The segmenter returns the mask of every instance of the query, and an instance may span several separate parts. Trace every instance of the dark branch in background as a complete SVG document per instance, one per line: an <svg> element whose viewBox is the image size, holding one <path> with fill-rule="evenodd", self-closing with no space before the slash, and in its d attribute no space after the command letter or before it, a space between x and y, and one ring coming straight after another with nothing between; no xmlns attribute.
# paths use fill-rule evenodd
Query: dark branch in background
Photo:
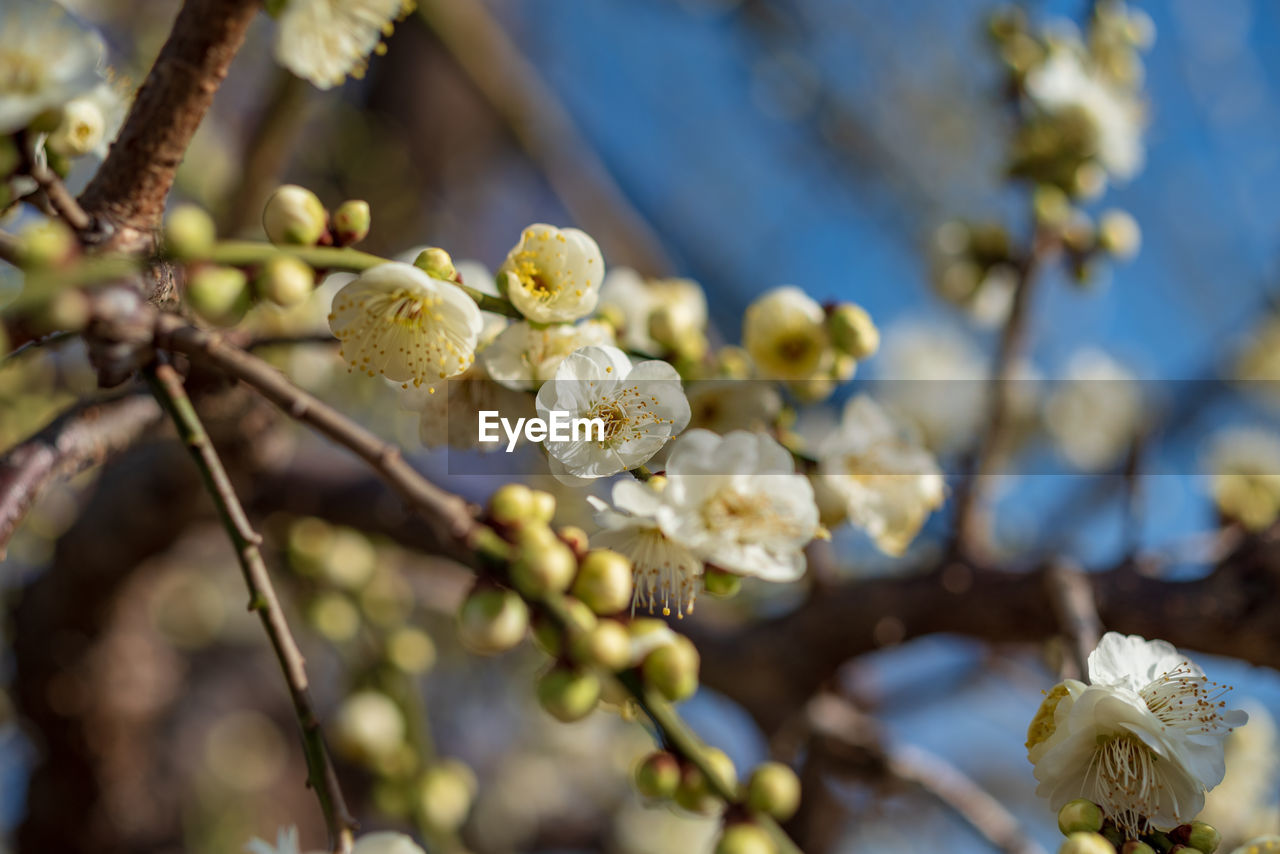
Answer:
<svg viewBox="0 0 1280 854"><path fill-rule="evenodd" d="M840 759L830 742L855 749L856 763L877 776L883 775L918 786L952 809L997 849L1008 854L1044 854L1044 850L1027 835L1017 820L997 799L943 758L910 744L896 742L888 738L876 721L861 712L847 699L825 692L810 699L803 712L813 740L811 749L822 750L825 758Z"/></svg>
<svg viewBox="0 0 1280 854"><path fill-rule="evenodd" d="M479 0L418 0L419 13L489 103L510 128L577 223L587 223L611 264L630 266L650 275L669 274L674 267L654 231L632 206L578 129L550 86Z"/></svg>
<svg viewBox="0 0 1280 854"><path fill-rule="evenodd" d="M109 231L108 245L115 250L146 251L153 231L159 226L166 200L177 170L192 139L230 65L259 6L258 0L185 0L171 32L138 93L122 129L107 158L80 199L86 211Z"/></svg>
<svg viewBox="0 0 1280 854"><path fill-rule="evenodd" d="M785 708L799 708L843 662L885 646L884 637L906 640L936 633L951 633L993 643L1042 643L1060 632L1043 565L1023 571L950 563L921 575L865 580L817 596L786 616L729 632L697 624L688 627L702 654L704 683L741 703L768 732L781 725ZM1090 574L1102 624L1115 631L1162 638L1180 647L1242 659L1259 665L1280 667L1280 638L1274 628L1280 621L1280 529L1244 542L1208 575L1196 581L1171 581L1126 567Z"/></svg>
<svg viewBox="0 0 1280 854"><path fill-rule="evenodd" d="M100 463L131 445L150 427L159 421L162 414L155 401L145 395L133 394L106 401L77 404L40 431L0 456L0 559L16 529L44 490L55 481L67 479Z"/></svg>
<svg viewBox="0 0 1280 854"><path fill-rule="evenodd" d="M1052 606L1068 646L1061 673L1066 678L1088 679L1088 658L1100 640L1102 628L1088 575L1073 565L1060 561L1049 564L1045 572L1045 578Z"/></svg>
<svg viewBox="0 0 1280 854"><path fill-rule="evenodd" d="M147 369L147 379L157 400L164 406L195 461L234 548L250 595L249 609L258 613L285 677L301 733L308 772L308 781L321 805L334 854L350 854L356 822L348 812L311 698L304 659L291 632L259 549L261 538L252 528L219 457L186 393L182 379L170 365L159 364Z"/></svg>

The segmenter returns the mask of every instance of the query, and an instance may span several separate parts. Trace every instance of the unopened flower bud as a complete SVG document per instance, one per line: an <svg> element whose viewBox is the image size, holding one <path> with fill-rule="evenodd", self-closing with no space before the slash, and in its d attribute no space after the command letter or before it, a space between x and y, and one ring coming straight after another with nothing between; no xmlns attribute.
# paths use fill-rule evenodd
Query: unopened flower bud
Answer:
<svg viewBox="0 0 1280 854"><path fill-rule="evenodd" d="M1138 254L1141 243L1141 229L1134 217L1124 210L1112 209L1103 213L1099 220L1097 241L1100 249L1122 260L1129 260Z"/></svg>
<svg viewBox="0 0 1280 854"><path fill-rule="evenodd" d="M631 662L631 641L630 634L624 626L615 620L604 619L598 622L594 628L575 637L570 646L574 659L584 665L597 666L609 671L617 672L629 666Z"/></svg>
<svg viewBox="0 0 1280 854"><path fill-rule="evenodd" d="M681 770L678 760L671 753L660 751L651 754L638 765L635 771L635 784L638 791L643 797L654 799L667 799L673 797L681 780Z"/></svg>
<svg viewBox="0 0 1280 854"><path fill-rule="evenodd" d="M341 752L352 760L372 765L391 755L403 743L406 731L404 717L399 707L386 695L376 691L368 690L351 695L340 706L334 722L335 743Z"/></svg>
<svg viewBox="0 0 1280 854"><path fill-rule="evenodd" d="M551 669L540 678L537 689L538 699L544 710L562 722L573 722L584 718L595 709L600 699L601 685L598 677L594 673L558 666Z"/></svg>
<svg viewBox="0 0 1280 854"><path fill-rule="evenodd" d="M456 760L446 759L433 764L424 771L417 785L417 806L419 815L426 827L438 833L455 833L465 821L474 799L477 787L475 775L468 766Z"/></svg>
<svg viewBox="0 0 1280 854"><path fill-rule="evenodd" d="M607 549L596 549L589 552L582 561L572 588L572 593L598 614L609 615L620 612L631 603L633 594L633 572L630 560L618 553Z"/></svg>
<svg viewBox="0 0 1280 854"><path fill-rule="evenodd" d="M533 492L529 487L519 483L508 483L494 492L489 501L489 515L496 522L507 525L517 525L530 519L533 514Z"/></svg>
<svg viewBox="0 0 1280 854"><path fill-rule="evenodd" d="M548 492L540 490L532 490L533 509L532 514L534 519L545 524L549 524L554 520L557 504L555 496Z"/></svg>
<svg viewBox="0 0 1280 854"><path fill-rule="evenodd" d="M578 526L568 525L557 529L557 537L568 546L574 554L576 559L580 560L586 555L589 545L589 538L586 532Z"/></svg>
<svg viewBox="0 0 1280 854"><path fill-rule="evenodd" d="M46 142L47 150L66 157L80 157L93 151L102 144L107 128L107 120L99 103L92 96L72 99L63 107L58 125L50 134Z"/></svg>
<svg viewBox="0 0 1280 854"><path fill-rule="evenodd" d="M164 228L164 243L166 252L174 258L185 260L206 257L212 249L216 240L216 226L209 214L201 208L194 205L184 204L174 209L167 219Z"/></svg>
<svg viewBox="0 0 1280 854"><path fill-rule="evenodd" d="M1124 843L1120 849L1120 854L1156 854L1155 849L1145 842L1138 840L1131 840Z"/></svg>
<svg viewBox="0 0 1280 854"><path fill-rule="evenodd" d="M415 675L425 673L431 669L437 657L435 645L430 636L420 629L406 627L394 631L387 640L386 645L387 658L393 666L405 673Z"/></svg>
<svg viewBox="0 0 1280 854"><path fill-rule="evenodd" d="M47 334L55 332L78 332L84 329L90 319L91 309L88 299L83 292L77 289L67 288L56 292L33 308L29 319L33 330L39 334Z"/></svg>
<svg viewBox="0 0 1280 854"><path fill-rule="evenodd" d="M510 576L517 589L530 598L540 598L550 593L564 592L573 580L577 563L572 551L552 535L545 541L522 544L510 568Z"/></svg>
<svg viewBox="0 0 1280 854"><path fill-rule="evenodd" d="M274 244L311 246L317 244L325 232L327 224L327 212L319 199L311 190L295 185L283 185L276 190L266 203L263 214L263 225L269 240Z"/></svg>
<svg viewBox="0 0 1280 854"><path fill-rule="evenodd" d="M371 226L371 213L369 204L361 200L348 200L339 205L332 216L332 228L337 243L342 246L348 246L359 242L367 237Z"/></svg>
<svg viewBox="0 0 1280 854"><path fill-rule="evenodd" d="M1200 821L1194 821L1187 825L1179 826L1170 835L1174 840L1182 843L1204 854L1214 854L1221 842L1221 834L1210 824Z"/></svg>
<svg viewBox="0 0 1280 854"><path fill-rule="evenodd" d="M714 850L714 854L776 854L776 847L767 832L755 824L739 823L726 827Z"/></svg>
<svg viewBox="0 0 1280 854"><path fill-rule="evenodd" d="M558 658L566 653L565 637L566 631L557 621L540 614L535 616L532 626L532 636L538 647L551 657ZM564 598L565 609L568 623L567 631L570 636L576 637L591 630L596 624L597 619L595 613L582 602L570 596Z"/></svg>
<svg viewBox="0 0 1280 854"><path fill-rule="evenodd" d="M497 654L513 648L522 640L528 628L528 609L523 600L514 591L489 588L478 590L469 595L459 612L459 634L463 645L473 652L484 655Z"/></svg>
<svg viewBox="0 0 1280 854"><path fill-rule="evenodd" d="M208 321L220 325L231 325L239 321L249 308L248 278L244 272L236 268L206 265L192 272L187 282L186 297L188 303L195 312Z"/></svg>
<svg viewBox="0 0 1280 854"><path fill-rule="evenodd" d="M675 795L676 803L686 810L699 813L710 813L722 802L716 788L706 777L699 768L690 765L682 769L681 779ZM708 748L705 757L706 763L717 779L720 786L733 790L737 784L736 770L726 753L716 748Z"/></svg>
<svg viewBox="0 0 1280 854"><path fill-rule="evenodd" d="M269 259L263 264L256 283L259 294L279 306L288 307L302 303L309 297L313 290L315 282L315 273L306 263L292 256L280 255Z"/></svg>
<svg viewBox="0 0 1280 854"><path fill-rule="evenodd" d="M828 317L828 329L833 345L840 351L856 360L867 359L878 350L880 339L879 332L868 312L860 306L850 303L846 303L837 306Z"/></svg>
<svg viewBox="0 0 1280 854"><path fill-rule="evenodd" d="M660 646L644 658L642 672L646 683L671 702L679 702L692 696L697 691L700 656L694 644L686 637L678 635L671 643Z"/></svg>
<svg viewBox="0 0 1280 854"><path fill-rule="evenodd" d="M1089 162L1081 165L1074 174L1071 189L1077 197L1085 199L1095 199L1102 195L1107 186L1107 175L1105 169L1095 163Z"/></svg>
<svg viewBox="0 0 1280 854"><path fill-rule="evenodd" d="M704 589L711 595L723 597L730 597L735 595L740 591L742 584L742 577L713 566L707 566L704 571L703 578Z"/></svg>
<svg viewBox="0 0 1280 854"><path fill-rule="evenodd" d="M20 252L20 262L23 267L30 269L45 269L59 266L71 259L78 249L77 240L73 232L62 222L50 219L39 222L24 230L21 235Z"/></svg>
<svg viewBox="0 0 1280 854"><path fill-rule="evenodd" d="M324 637L338 643L348 641L355 637L360 627L360 615L358 610L345 595L334 592L329 592L317 596L308 609L308 619L312 626Z"/></svg>
<svg viewBox="0 0 1280 854"><path fill-rule="evenodd" d="M1059 849L1058 854L1115 854L1115 849L1107 839L1097 833L1089 832L1076 832L1069 835Z"/></svg>
<svg viewBox="0 0 1280 854"><path fill-rule="evenodd" d="M1103 825L1103 813L1098 805L1086 799L1081 798L1070 801L1061 808L1058 814L1058 828L1065 836L1075 832L1100 832Z"/></svg>
<svg viewBox="0 0 1280 854"><path fill-rule="evenodd" d="M800 802L801 792L800 780L792 769L780 763L771 761L760 764L753 772L747 783L746 803L753 810L767 814L781 821L785 821L795 814Z"/></svg>
<svg viewBox="0 0 1280 854"><path fill-rule="evenodd" d="M457 271L450 255L443 249L436 247L431 247L420 252L413 265L424 271L433 278L448 281L454 281L457 275Z"/></svg>

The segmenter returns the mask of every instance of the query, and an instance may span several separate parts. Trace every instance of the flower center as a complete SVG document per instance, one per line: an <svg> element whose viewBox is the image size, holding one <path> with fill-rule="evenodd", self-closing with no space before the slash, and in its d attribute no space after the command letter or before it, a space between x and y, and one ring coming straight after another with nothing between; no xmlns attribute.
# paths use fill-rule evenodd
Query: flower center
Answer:
<svg viewBox="0 0 1280 854"><path fill-rule="evenodd" d="M1180 729L1189 734L1206 735L1230 729L1220 711L1227 705L1220 698L1231 688L1207 679L1185 662L1163 674L1142 689L1140 693L1149 710L1164 724Z"/></svg>
<svg viewBox="0 0 1280 854"><path fill-rule="evenodd" d="M599 402L589 410L586 417L590 419L601 419L604 423L604 435L603 440L607 443L613 441L622 431L629 421L627 413L615 400L605 400Z"/></svg>
<svg viewBox="0 0 1280 854"><path fill-rule="evenodd" d="M1160 811L1160 792L1163 786L1159 779L1156 766L1161 759L1133 734L1123 733L1109 736L1100 735L1093 759L1094 770L1097 776L1097 786L1106 803L1100 805L1132 839L1148 830L1148 816Z"/></svg>

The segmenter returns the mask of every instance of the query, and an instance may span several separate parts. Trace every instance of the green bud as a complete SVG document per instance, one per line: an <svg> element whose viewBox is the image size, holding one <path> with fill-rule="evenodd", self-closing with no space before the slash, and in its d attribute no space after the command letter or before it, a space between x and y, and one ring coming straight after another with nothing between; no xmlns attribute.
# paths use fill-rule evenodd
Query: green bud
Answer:
<svg viewBox="0 0 1280 854"><path fill-rule="evenodd" d="M561 657L565 652L564 631L557 621L538 613L534 618L532 631L534 641L545 653L554 658ZM568 616L570 634L575 637L592 629L596 624L596 615L582 602L572 597L565 597L564 602Z"/></svg>
<svg viewBox="0 0 1280 854"><path fill-rule="evenodd" d="M435 645L430 636L422 630L410 627L406 627L394 631L386 640L386 653L388 661L398 669L407 674L416 675L429 671L435 663L437 655Z"/></svg>
<svg viewBox="0 0 1280 854"><path fill-rule="evenodd" d="M517 483L508 483L494 492L489 501L489 515L496 522L506 525L517 525L529 520L533 514L534 503L532 490L523 484Z"/></svg>
<svg viewBox="0 0 1280 854"><path fill-rule="evenodd" d="M712 595L722 597L732 597L740 591L742 584L742 577L715 567L708 566L704 571L703 578L703 585L706 592Z"/></svg>
<svg viewBox="0 0 1280 854"><path fill-rule="evenodd" d="M642 672L647 684L671 702L679 702L692 696L697 691L700 657L694 644L686 637L677 635L673 642L654 649L643 661Z"/></svg>
<svg viewBox="0 0 1280 854"><path fill-rule="evenodd" d="M678 760L671 753L659 751L651 754L638 765L635 771L635 784L638 791L643 797L653 799L667 799L674 796L681 780L681 770Z"/></svg>
<svg viewBox="0 0 1280 854"><path fill-rule="evenodd" d="M837 306L828 317L828 330L833 345L840 351L856 360L868 359L879 349L880 337L879 332L868 312L860 306L850 303L846 303Z"/></svg>
<svg viewBox="0 0 1280 854"><path fill-rule="evenodd" d="M60 331L67 332L78 332L83 330L90 320L91 308L88 300L83 292L77 289L65 289L56 292L47 298L42 300L31 309L29 318L33 331L39 334L47 334Z"/></svg>
<svg viewBox="0 0 1280 854"><path fill-rule="evenodd" d="M584 665L597 666L609 671L616 672L627 668L631 662L631 640L629 632L623 625L615 620L603 619L595 627L575 637L570 645L571 652L575 660Z"/></svg>
<svg viewBox="0 0 1280 854"><path fill-rule="evenodd" d="M609 615L619 613L631 604L633 593L633 572L630 560L618 553L607 549L596 549L589 552L583 559L571 591L598 614Z"/></svg>
<svg viewBox="0 0 1280 854"><path fill-rule="evenodd" d="M1200 821L1193 821L1190 825L1185 838L1185 844L1203 854L1214 854L1221 842L1221 834L1210 824Z"/></svg>
<svg viewBox="0 0 1280 854"><path fill-rule="evenodd" d="M676 804L689 811L699 813L709 813L715 810L722 802L715 789L697 766L689 765L682 769L681 779L675 795ZM716 748L708 748L705 756L706 762L721 784L731 790L736 788L736 770L726 753Z"/></svg>
<svg viewBox="0 0 1280 854"><path fill-rule="evenodd" d="M1117 850L1121 847L1125 841L1125 836L1114 823L1108 820L1104 822L1104 827L1100 832Z"/></svg>
<svg viewBox="0 0 1280 854"><path fill-rule="evenodd" d="M371 213L369 204L361 200L349 200L342 203L334 212L332 220L334 235L338 244L342 246L347 246L360 242L368 235L371 225Z"/></svg>
<svg viewBox="0 0 1280 854"><path fill-rule="evenodd" d="M1081 798L1070 801L1061 808L1058 814L1058 825L1060 832L1066 835L1076 832L1100 832L1103 825L1103 815L1099 806L1086 799Z"/></svg>
<svg viewBox="0 0 1280 854"><path fill-rule="evenodd" d="M20 253L20 261L23 267L30 269L45 269L59 266L70 260L77 250L78 246L75 234L62 222L50 219L39 222L25 229L21 234Z"/></svg>
<svg viewBox="0 0 1280 854"><path fill-rule="evenodd" d="M292 256L280 255L268 259L263 265L256 281L257 289L259 294L279 306L286 307L297 305L305 301L312 293L315 283L315 273L306 263Z"/></svg>
<svg viewBox="0 0 1280 854"><path fill-rule="evenodd" d="M554 519L557 504L555 496L548 492L535 489L532 493L533 501L533 519L549 525Z"/></svg>
<svg viewBox="0 0 1280 854"><path fill-rule="evenodd" d="M564 592L572 581L578 564L571 550L553 535L549 542L521 545L510 568L510 576L516 588L529 598L541 598L551 593Z"/></svg>
<svg viewBox="0 0 1280 854"><path fill-rule="evenodd" d="M263 215L263 225L269 240L274 244L312 246L317 244L325 233L327 225L327 212L319 199L311 190L295 185L283 185L274 192L265 205Z"/></svg>
<svg viewBox="0 0 1280 854"><path fill-rule="evenodd" d="M776 848L771 838L765 830L754 824L740 823L727 827L721 836L714 850L714 854L776 854Z"/></svg>
<svg viewBox="0 0 1280 854"><path fill-rule="evenodd" d="M497 654L513 648L523 639L529 624L528 608L521 597L513 591L489 588L473 591L460 609L458 623L461 642L471 651L483 655Z"/></svg>
<svg viewBox="0 0 1280 854"><path fill-rule="evenodd" d="M1153 830L1145 836L1145 840L1160 854L1167 854L1174 846L1174 842L1168 834L1157 830Z"/></svg>
<svg viewBox="0 0 1280 854"><path fill-rule="evenodd" d="M1120 849L1120 854L1156 854L1155 849L1146 843L1139 840L1131 840L1124 843Z"/></svg>
<svg viewBox="0 0 1280 854"><path fill-rule="evenodd" d="M1137 255L1141 244L1141 230L1136 220L1127 211L1112 209L1103 213L1099 220L1097 243L1100 249L1122 260L1128 260Z"/></svg>
<svg viewBox="0 0 1280 854"><path fill-rule="evenodd" d="M456 281L457 271L449 253L439 247L431 247L420 252L414 262L414 266L420 268L434 278L447 281Z"/></svg>
<svg viewBox="0 0 1280 854"><path fill-rule="evenodd" d="M577 560L581 560L587 553L589 546L589 538L586 532L578 526L569 525L558 528L557 533L560 540L570 548Z"/></svg>
<svg viewBox="0 0 1280 854"><path fill-rule="evenodd" d="M403 744L406 732L405 720L400 708L386 695L376 691L367 690L354 693L342 703L334 720L334 739L339 751L354 761L375 765L392 754Z"/></svg>
<svg viewBox="0 0 1280 854"><path fill-rule="evenodd" d="M308 619L312 626L327 639L339 643L351 640L359 632L360 622L360 615L358 610L345 595L334 592L318 595L312 602L308 610Z"/></svg>
<svg viewBox="0 0 1280 854"><path fill-rule="evenodd" d="M594 710L599 702L601 691L600 679L592 673L558 666L551 669L540 678L537 688L538 699L544 710L562 722L573 722L584 718Z"/></svg>
<svg viewBox="0 0 1280 854"><path fill-rule="evenodd" d="M470 810L477 788L475 776L469 767L457 760L446 759L433 764L424 771L417 785L417 809L424 826L437 833L452 833L457 831L465 821Z"/></svg>
<svg viewBox="0 0 1280 854"><path fill-rule="evenodd" d="M1051 184L1041 184L1036 187L1033 197L1033 208L1037 221L1044 225L1055 227L1059 227L1066 223L1070 218L1072 211L1070 200L1066 193L1060 188Z"/></svg>
<svg viewBox="0 0 1280 854"><path fill-rule="evenodd" d="M1076 832L1069 835L1059 849L1058 854L1115 854L1115 849L1109 841L1098 833L1086 832Z"/></svg>
<svg viewBox="0 0 1280 854"><path fill-rule="evenodd" d="M241 319L249 307L248 279L244 272L236 268L205 265L194 270L188 278L186 293L187 302L194 311L205 319L218 325L232 325Z"/></svg>
<svg viewBox="0 0 1280 854"><path fill-rule="evenodd" d="M214 247L216 240L216 227L213 220L206 211L196 205L184 204L174 209L166 221L164 229L164 243L166 252L172 257L185 260L206 257Z"/></svg>
<svg viewBox="0 0 1280 854"><path fill-rule="evenodd" d="M799 806L801 795L801 786L799 778L791 768L779 762L764 762L754 770L747 783L746 802L750 809L767 814L780 821L786 821L794 815Z"/></svg>

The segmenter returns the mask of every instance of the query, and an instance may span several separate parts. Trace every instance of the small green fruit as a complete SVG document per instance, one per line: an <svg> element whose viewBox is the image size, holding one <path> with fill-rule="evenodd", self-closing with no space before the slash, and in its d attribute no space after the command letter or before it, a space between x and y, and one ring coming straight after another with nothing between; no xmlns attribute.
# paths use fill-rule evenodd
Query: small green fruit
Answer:
<svg viewBox="0 0 1280 854"><path fill-rule="evenodd" d="M757 825L741 823L732 825L726 828L715 848L715 854L776 854L776 847L766 831Z"/></svg>
<svg viewBox="0 0 1280 854"><path fill-rule="evenodd" d="M681 770L677 758L669 753L660 751L649 755L637 767L635 773L635 784L638 791L643 797L654 799L667 799L674 796L681 780Z"/></svg>
<svg viewBox="0 0 1280 854"><path fill-rule="evenodd" d="M475 591L467 598L459 612L459 634L463 645L473 652L484 655L501 653L518 645L527 631L529 622L528 607L515 591L488 588Z"/></svg>
<svg viewBox="0 0 1280 854"><path fill-rule="evenodd" d="M748 780L746 796L747 805L752 809L769 815L781 821L786 821L794 815L799 806L801 795L801 786L799 778L791 768L778 762L765 762L756 768Z"/></svg>
<svg viewBox="0 0 1280 854"><path fill-rule="evenodd" d="M633 592L632 566L630 560L618 553L607 549L597 549L589 552L583 559L572 587L573 593L599 615L611 615L621 612L631 604Z"/></svg>
<svg viewBox="0 0 1280 854"><path fill-rule="evenodd" d="M601 687L600 681L593 673L557 666L545 673L538 682L537 693L539 702L548 713L565 723L581 720L595 709L600 699Z"/></svg>
<svg viewBox="0 0 1280 854"><path fill-rule="evenodd" d="M646 683L670 702L679 702L693 696L697 689L700 657L695 646L687 638L677 635L672 642L658 647L647 655L642 664L642 672Z"/></svg>
<svg viewBox="0 0 1280 854"><path fill-rule="evenodd" d="M1070 801L1061 808L1058 814L1058 827L1065 836L1075 832L1101 832L1103 824L1103 813L1098 805L1086 799L1081 798Z"/></svg>

